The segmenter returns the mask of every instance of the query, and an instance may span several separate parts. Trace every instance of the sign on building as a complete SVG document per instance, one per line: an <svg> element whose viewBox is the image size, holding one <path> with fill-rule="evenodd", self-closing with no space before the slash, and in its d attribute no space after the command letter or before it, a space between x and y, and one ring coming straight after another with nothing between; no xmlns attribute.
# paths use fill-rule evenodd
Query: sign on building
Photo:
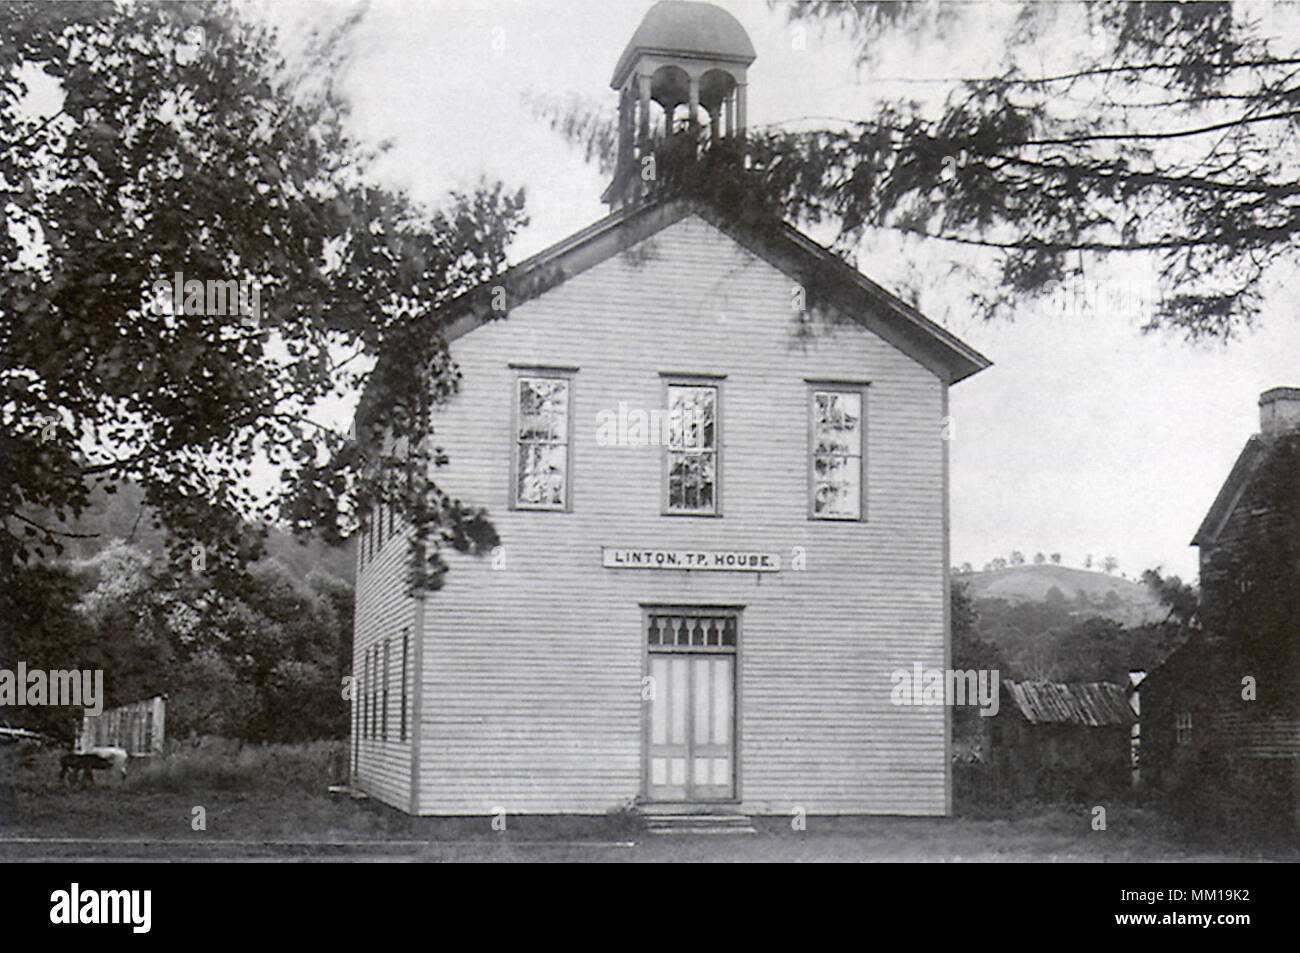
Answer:
<svg viewBox="0 0 1300 953"><path fill-rule="evenodd" d="M780 572L780 556L776 554L746 551L712 551L616 548L612 547L602 547L602 559L604 568L636 568L647 569Z"/></svg>

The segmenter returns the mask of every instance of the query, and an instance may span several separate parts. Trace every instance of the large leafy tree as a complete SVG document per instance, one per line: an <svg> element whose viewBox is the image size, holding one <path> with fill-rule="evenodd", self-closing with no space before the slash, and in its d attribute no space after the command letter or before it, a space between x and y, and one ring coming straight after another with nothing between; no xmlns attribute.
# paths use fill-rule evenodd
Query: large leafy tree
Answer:
<svg viewBox="0 0 1300 953"><path fill-rule="evenodd" d="M456 377L435 312L440 303L501 272L508 242L523 221L522 196L488 184L434 212L373 184L367 173L372 155L345 135L345 108L330 81L349 25L315 36L292 62L282 56L274 30L230 4L204 3L0 3L0 371L0 459L0 567L7 575L58 544L67 520L87 507L93 487L135 483L172 533L178 552L204 545L202 562L213 574L236 570L259 552L245 518L287 518L299 529L323 528L333 539L348 534L379 501L408 514L419 530L423 559L436 583L440 544L472 548L495 541L481 514L441 494L430 475L443 456L431 440L430 408L455 390ZM249 282L259 306L242 314L190 313L157 289L180 272L185 280ZM361 434L331 426L319 408L341 392L364 388L377 409ZM269 493L251 490L251 469L263 458L279 469L281 480ZM372 374L379 356L400 350L402 373ZM398 454L380 433L401 435Z"/></svg>
<svg viewBox="0 0 1300 953"><path fill-rule="evenodd" d="M869 231L891 230L927 244L925 260L964 271L983 314L1008 313L1029 295L1066 289L1117 255L1138 256L1156 275L1145 326L1200 338L1232 338L1256 319L1270 276L1282 277L1300 250L1300 40L1293 8L1228 2L1169 3L1132 0L997 5L889 0L772 3L786 12L796 47L815 51L819 29L852 38L858 51L862 106L853 116L796 120L751 132L747 174L736 164L703 163L709 173L726 167L769 207L796 221L834 223L838 249L848 254ZM911 93L883 99L872 85L878 51L887 42L914 45L916 61L951 62L972 48L1001 50L999 62L980 75L917 79ZM611 117L578 102L543 101L537 111L559 131L609 163ZM683 178L669 175L661 184L679 189Z"/></svg>

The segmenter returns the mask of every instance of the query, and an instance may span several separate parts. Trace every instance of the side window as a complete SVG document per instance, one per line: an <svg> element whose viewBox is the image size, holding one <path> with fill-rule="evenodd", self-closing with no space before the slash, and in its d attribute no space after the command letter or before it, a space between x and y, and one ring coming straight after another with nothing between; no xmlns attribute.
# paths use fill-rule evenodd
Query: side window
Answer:
<svg viewBox="0 0 1300 953"><path fill-rule="evenodd" d="M721 441L719 422L720 387L715 383L695 383L669 382L667 389L668 411L667 440L665 450L665 512L675 514L719 515L721 473L719 448Z"/></svg>
<svg viewBox="0 0 1300 953"><path fill-rule="evenodd" d="M370 739L370 650L366 648L363 658L363 670L361 683L362 707L361 718L362 722L361 729L361 736L366 739Z"/></svg>
<svg viewBox="0 0 1300 953"><path fill-rule="evenodd" d="M520 509L567 510L570 504L570 446L572 381L568 375L559 374L551 375L540 371L519 375L515 387L515 442L512 471L512 507Z"/></svg>
<svg viewBox="0 0 1300 953"><path fill-rule="evenodd" d="M382 646L381 689L381 703L380 734L381 740L388 741L388 723L390 680L389 657L389 639L385 639Z"/></svg>
<svg viewBox="0 0 1300 953"><path fill-rule="evenodd" d="M814 385L810 387L809 513L810 519L859 520L863 518L864 456L863 389L855 385Z"/></svg>
<svg viewBox="0 0 1300 953"><path fill-rule="evenodd" d="M408 683L409 629L404 629L402 635L400 706L400 741L407 741Z"/></svg>

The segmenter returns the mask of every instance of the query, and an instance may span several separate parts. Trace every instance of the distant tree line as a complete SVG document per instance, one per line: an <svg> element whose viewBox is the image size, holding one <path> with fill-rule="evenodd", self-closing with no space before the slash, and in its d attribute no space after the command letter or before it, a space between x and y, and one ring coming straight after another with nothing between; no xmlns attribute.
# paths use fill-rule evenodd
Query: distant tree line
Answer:
<svg viewBox="0 0 1300 953"><path fill-rule="evenodd" d="M103 669L105 708L166 693L168 737L215 734L252 742L290 742L347 735L349 710L341 695L341 678L350 668L353 594L351 584L317 570L299 579L278 559L259 561L238 577L172 569L164 559L136 545L117 542L86 559L43 563L28 571L29 585L0 592L0 668L15 670L21 660L29 670ZM71 741L80 709L29 706L0 709L0 721L41 731L61 742Z"/></svg>
<svg viewBox="0 0 1300 953"><path fill-rule="evenodd" d="M995 557L984 564L982 571L987 572L1004 570L1010 567L1025 565L1027 561L1024 552L1020 550L1015 550L1007 557L999 556ZM1095 560L1091 553L1085 557L1083 568L1091 570L1095 566L1108 574L1113 573L1119 566L1119 562L1114 556L1108 556ZM1032 561L1034 565L1062 565L1062 553L1054 552L1049 555L1039 551L1034 554ZM973 564L969 562L964 562L958 566L952 566L953 574L969 574L975 571Z"/></svg>

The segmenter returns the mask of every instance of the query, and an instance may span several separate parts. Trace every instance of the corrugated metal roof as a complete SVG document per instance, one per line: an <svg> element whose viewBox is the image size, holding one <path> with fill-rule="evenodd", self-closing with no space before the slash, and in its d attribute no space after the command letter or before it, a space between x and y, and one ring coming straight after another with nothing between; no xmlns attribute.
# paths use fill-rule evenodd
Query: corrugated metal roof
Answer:
<svg viewBox="0 0 1300 953"><path fill-rule="evenodd" d="M1060 683L1041 681L1016 681L1006 680L1003 684L1022 715L1032 724L1071 724L1089 726L1128 725L1136 720L1127 698L1127 692L1122 686L1112 683Z"/></svg>

